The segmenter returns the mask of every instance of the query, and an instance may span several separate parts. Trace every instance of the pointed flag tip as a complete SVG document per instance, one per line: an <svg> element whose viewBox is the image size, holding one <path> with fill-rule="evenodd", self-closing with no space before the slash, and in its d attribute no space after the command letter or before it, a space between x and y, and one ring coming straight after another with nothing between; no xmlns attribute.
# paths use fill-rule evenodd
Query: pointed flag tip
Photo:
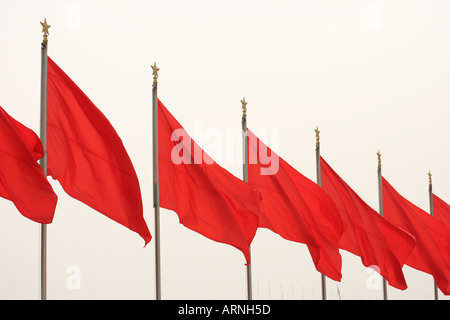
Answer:
<svg viewBox="0 0 450 320"><path fill-rule="evenodd" d="M316 126L316 129L314 129L316 137L316 145L319 145L320 143L320 132L318 128L318 126Z"/></svg>
<svg viewBox="0 0 450 320"><path fill-rule="evenodd" d="M378 150L377 154L378 160L378 168L381 168L381 154L379 150Z"/></svg>
<svg viewBox="0 0 450 320"><path fill-rule="evenodd" d="M245 101L245 97L242 98L244 99L239 101L241 101L243 114L242 115L243 118L246 118L246 115L247 107L246 107L248 103Z"/></svg>
<svg viewBox="0 0 450 320"><path fill-rule="evenodd" d="M49 30L48 29L52 26L48 24L46 19L45 17L44 22L40 22L40 23L42 27L42 31L40 32L44 33L43 38L43 42L46 43L48 42L48 38L47 38L49 34Z"/></svg>
<svg viewBox="0 0 450 320"><path fill-rule="evenodd" d="M153 82L155 84L157 84L158 72L161 69L157 67L156 63L155 61L153 66L150 67L152 68Z"/></svg>

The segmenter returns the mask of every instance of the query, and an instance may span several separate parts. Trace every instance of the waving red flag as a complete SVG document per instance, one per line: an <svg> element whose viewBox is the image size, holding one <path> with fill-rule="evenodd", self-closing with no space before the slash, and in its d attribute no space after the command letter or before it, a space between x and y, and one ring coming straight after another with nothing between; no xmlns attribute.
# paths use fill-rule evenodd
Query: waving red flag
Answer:
<svg viewBox="0 0 450 320"><path fill-rule="evenodd" d="M57 201L57 197L47 179L43 171L37 162L43 155L43 148L41 142L35 133L8 115L4 109L0 107L0 196L4 198L12 201L22 215L36 222L46 224L51 223L54 215Z"/></svg>
<svg viewBox="0 0 450 320"><path fill-rule="evenodd" d="M344 232L340 241L340 248L348 251L360 257L364 266L377 266L376 270L384 277L391 286L403 290L407 288L406 282L402 271L402 267L414 246L415 242L415 238L403 230L390 223L364 202L338 175L328 164L323 158L320 159L321 173L321 183L322 187L334 201L338 208L342 218L347 227Z"/></svg>
<svg viewBox="0 0 450 320"><path fill-rule="evenodd" d="M448 226L450 226L450 205L445 202L433 193L432 197L433 205L433 215L442 222L446 224Z"/></svg>
<svg viewBox="0 0 450 320"><path fill-rule="evenodd" d="M6 115L16 129L19 134L25 143L31 151L36 161L40 159L44 156L44 151L43 146L39 138L36 133L19 122L13 118L3 110Z"/></svg>
<svg viewBox="0 0 450 320"><path fill-rule="evenodd" d="M403 197L383 178L382 181L383 203L383 209L384 217L392 223L402 228L413 235L416 239L416 245L406 260L406 264L414 268L432 275L439 289L446 295L450 295L450 227L449 227L413 204Z"/></svg>
<svg viewBox="0 0 450 320"><path fill-rule="evenodd" d="M260 195L259 191L236 177L214 162L190 137L178 122L158 99L158 130L159 176L160 206L176 212L182 225L212 240L231 245L242 251L248 264L250 263L249 247L257 230Z"/></svg>
<svg viewBox="0 0 450 320"><path fill-rule="evenodd" d="M261 191L262 199L260 213L259 227L267 228L278 234L285 239L302 243L307 245L317 270L333 280L340 281L341 277L341 267L342 263L339 251L339 241L344 229L343 224L336 206L329 196L318 185L301 174L292 167L261 142L252 132L248 130L248 181ZM269 164L273 169L268 168L268 153L273 161L278 161L278 165Z"/></svg>
<svg viewBox="0 0 450 320"><path fill-rule="evenodd" d="M139 182L131 161L120 138L108 120L101 112L79 88L52 60L48 57L48 89L47 98L48 102L47 129L48 174L59 181L64 190L72 197L80 201L133 231L138 233L144 240L146 244L151 240L151 236L143 216L143 209Z"/></svg>

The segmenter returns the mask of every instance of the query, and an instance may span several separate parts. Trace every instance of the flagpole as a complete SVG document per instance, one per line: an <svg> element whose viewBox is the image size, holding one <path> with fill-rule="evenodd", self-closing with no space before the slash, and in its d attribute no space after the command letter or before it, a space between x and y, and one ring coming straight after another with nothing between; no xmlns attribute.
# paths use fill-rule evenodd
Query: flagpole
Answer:
<svg viewBox="0 0 450 320"><path fill-rule="evenodd" d="M42 143L44 151L44 155L40 160L40 165L44 172L45 176L47 176L47 59L48 37L50 25L47 24L46 17L43 22L39 22L42 26L43 38L41 45L41 81L40 104L40 139ZM41 248L40 283L41 283L40 294L41 300L47 300L47 224L41 224Z"/></svg>
<svg viewBox="0 0 450 320"><path fill-rule="evenodd" d="M243 150L243 181L248 182L248 165L247 161L248 157L247 136L246 110L247 103L244 96L243 100L241 100L243 113L242 116L242 128ZM250 262L247 266L247 292L248 300L252 300L252 281L251 266ZM249 245L249 255L251 255L251 248Z"/></svg>
<svg viewBox="0 0 450 320"><path fill-rule="evenodd" d="M316 175L317 183L321 188L321 179L320 160L320 135L319 137L320 132L317 126L315 130L316 138ZM322 294L322 300L326 300L326 278L324 274L321 274Z"/></svg>
<svg viewBox="0 0 450 320"><path fill-rule="evenodd" d="M161 273L160 250L160 218L159 195L159 184L158 161L158 108L157 85L158 69L155 61L154 66L151 66L153 71L152 100L153 134L152 133L153 141L153 198L155 214L155 235L154 239L155 243L155 260L156 282L156 300L161 300Z"/></svg>
<svg viewBox="0 0 450 320"><path fill-rule="evenodd" d="M378 171L377 169L378 177L378 184L379 204L379 212L382 217L383 215L383 205L382 186L382 180L381 161L381 154L379 150L378 150L377 154L378 158ZM386 279L383 278L383 299L387 301L387 284Z"/></svg>
<svg viewBox="0 0 450 320"><path fill-rule="evenodd" d="M432 175L430 170L428 174L429 178L429 195L430 211L430 215L433 216L434 216L433 204L433 200L432 181ZM438 290L435 280L434 282L434 290L435 300L438 300Z"/></svg>

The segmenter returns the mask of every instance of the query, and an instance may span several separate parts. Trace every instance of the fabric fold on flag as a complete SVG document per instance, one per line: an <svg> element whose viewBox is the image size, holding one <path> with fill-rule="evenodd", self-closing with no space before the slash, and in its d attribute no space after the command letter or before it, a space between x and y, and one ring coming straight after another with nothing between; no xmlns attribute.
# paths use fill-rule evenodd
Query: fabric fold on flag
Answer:
<svg viewBox="0 0 450 320"><path fill-rule="evenodd" d="M25 143L31 151L36 161L41 159L44 155L44 149L41 141L37 134L32 130L22 124L16 120L3 110L11 122L17 130L19 134Z"/></svg>
<svg viewBox="0 0 450 320"><path fill-rule="evenodd" d="M248 182L260 190L262 198L260 209L259 227L266 228L278 234L285 239L306 244L316 268L319 272L336 281L341 281L341 269L342 263L339 251L339 241L344 230L344 226L336 206L330 197L314 182L307 178L297 171L268 147L255 135L247 129L248 149ZM269 165L266 158L270 154L271 159L278 161L278 166Z"/></svg>
<svg viewBox="0 0 450 320"><path fill-rule="evenodd" d="M433 210L433 214L435 218L436 218L448 226L450 226L450 205L445 202L440 198L434 194L432 194Z"/></svg>
<svg viewBox="0 0 450 320"><path fill-rule="evenodd" d="M416 238L416 245L406 260L406 264L411 267L424 272L430 274L434 277L437 287L446 295L450 295L450 228L423 210L413 204L399 194L383 177L382 180L383 204L383 213L387 220L405 230L411 234Z"/></svg>
<svg viewBox="0 0 450 320"><path fill-rule="evenodd" d="M48 104L47 121L48 174L59 182L67 194L133 231L139 234L145 240L145 245L151 240L151 236L143 216L143 208L139 181L122 141L109 121L82 91L64 72L52 59L48 58L47 97Z"/></svg>
<svg viewBox="0 0 450 320"><path fill-rule="evenodd" d="M406 289L407 285L402 270L404 264L415 244L415 238L410 234L390 223L363 201L331 167L321 156L320 160L321 178L321 186L334 201L346 226L345 230L340 241L340 248L350 252L360 257L364 266L373 268L385 278L389 285L402 290Z"/></svg>
<svg viewBox="0 0 450 320"><path fill-rule="evenodd" d="M247 266L250 262L250 256L249 247L256 233L258 222L260 195L259 191L236 177L214 162L191 138L175 118L171 115L162 102L158 100L158 143L160 207L176 212L182 225L212 240L231 245L240 250L244 254Z"/></svg>
<svg viewBox="0 0 450 320"><path fill-rule="evenodd" d="M39 138L33 131L14 119L0 106L0 196L13 202L16 207L22 215L36 222L44 224L48 224L52 222L57 202L57 195L55 194L42 169L37 162L44 154L43 146Z"/></svg>

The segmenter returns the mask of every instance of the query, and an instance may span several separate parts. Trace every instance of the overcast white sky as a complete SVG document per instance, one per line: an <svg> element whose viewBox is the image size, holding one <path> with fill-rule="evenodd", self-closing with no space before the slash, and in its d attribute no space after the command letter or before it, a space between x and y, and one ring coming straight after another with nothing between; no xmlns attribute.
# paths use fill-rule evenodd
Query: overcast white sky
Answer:
<svg viewBox="0 0 450 320"><path fill-rule="evenodd" d="M369 205L378 211L377 150L382 152L383 176L405 197L428 212L428 170L432 171L434 192L446 202L450 202L450 89L450 2L442 0L380 1L373 0L267 1L105 1L36 1L2 0L0 4L0 105L15 118L39 133L40 65L41 22L46 17L50 26L48 54L80 87L110 120L125 144L141 183L145 218L153 235L151 132L151 65L156 61L159 68L159 98L193 137L195 130L204 148L216 146L218 135L240 129L242 96L248 101L248 126L254 133L269 132L267 144L278 143L278 154L307 177L315 181L315 126L320 128L322 156ZM48 228L48 299L155 299L154 241L144 248L142 238L65 194L59 184L51 181L59 200L53 223ZM246 299L246 270L242 253L231 246L214 242L183 227L174 212L161 210L162 299ZM253 290L255 299L321 299L320 275L315 269L305 245L284 240L269 230L259 228L252 246ZM20 215L11 202L0 198L0 299L39 299L39 254L40 226ZM341 250L343 259L342 282L326 281L329 299L357 299L382 299L382 290L377 288L373 273L362 265L360 258ZM405 266L404 272L409 289L402 291L388 287L388 299L433 299L433 277ZM242 176L240 139L230 148L224 146L216 155L236 152L235 161L216 160L236 176ZM80 289L71 286L74 275L79 275ZM271 141L271 130L278 133L278 141Z"/></svg>

